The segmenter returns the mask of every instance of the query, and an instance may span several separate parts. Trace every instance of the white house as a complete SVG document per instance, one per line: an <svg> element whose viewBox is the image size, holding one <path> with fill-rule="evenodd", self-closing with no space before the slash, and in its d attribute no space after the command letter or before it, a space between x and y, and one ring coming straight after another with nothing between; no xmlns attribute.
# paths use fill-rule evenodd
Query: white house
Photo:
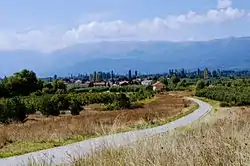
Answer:
<svg viewBox="0 0 250 166"><path fill-rule="evenodd" d="M143 80L141 83L142 85L147 86L152 85L153 80L152 82L152 80Z"/></svg>
<svg viewBox="0 0 250 166"><path fill-rule="evenodd" d="M77 80L76 82L75 80L75 84L82 84L82 81L81 80Z"/></svg>

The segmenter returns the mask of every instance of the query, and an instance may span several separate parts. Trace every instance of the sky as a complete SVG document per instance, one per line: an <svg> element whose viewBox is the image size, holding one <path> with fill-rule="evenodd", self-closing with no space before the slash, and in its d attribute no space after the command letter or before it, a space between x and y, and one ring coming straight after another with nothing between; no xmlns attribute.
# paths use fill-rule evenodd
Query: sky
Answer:
<svg viewBox="0 0 250 166"><path fill-rule="evenodd" d="M13 0L2 0L0 3L0 50L11 50L20 49L35 50L45 52L49 52L83 42L110 41L147 41L151 40L178 41L189 41L210 40L215 38L250 36L250 0L104 0Z"/></svg>

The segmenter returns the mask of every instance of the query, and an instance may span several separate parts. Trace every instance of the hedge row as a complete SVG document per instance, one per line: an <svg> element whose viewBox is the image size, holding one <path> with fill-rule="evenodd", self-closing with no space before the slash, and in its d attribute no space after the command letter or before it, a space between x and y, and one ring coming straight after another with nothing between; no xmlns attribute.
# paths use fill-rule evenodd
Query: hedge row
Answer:
<svg viewBox="0 0 250 166"><path fill-rule="evenodd" d="M36 111L40 111L43 115L47 116L51 115L54 116L58 116L60 113L60 111L67 110L71 110L71 115L78 115L85 105L98 103L102 103L106 105L108 109L118 109L129 108L131 105L131 103L148 98L154 97L154 92L143 90L138 91L140 92L128 93L126 95L122 93L108 93L110 92L102 93L83 93L75 94L77 93L61 94L49 94L38 96L33 95L25 97L17 97L6 99L2 99L0 105L0 123L7 123L11 121L23 121L28 114L32 114L36 112Z"/></svg>
<svg viewBox="0 0 250 166"><path fill-rule="evenodd" d="M197 91L196 92L196 96L203 97L223 102L222 106L239 106L250 105L250 87L230 87L220 86L216 86L214 87L207 88Z"/></svg>
<svg viewBox="0 0 250 166"><path fill-rule="evenodd" d="M103 92L108 92L106 91L113 92L139 92L141 90L145 90L147 87L140 85L131 85L127 86L121 86L105 87L94 87L78 88L77 90L77 88L70 91L74 91L78 93L87 92L93 92L91 93L96 92L96 93Z"/></svg>

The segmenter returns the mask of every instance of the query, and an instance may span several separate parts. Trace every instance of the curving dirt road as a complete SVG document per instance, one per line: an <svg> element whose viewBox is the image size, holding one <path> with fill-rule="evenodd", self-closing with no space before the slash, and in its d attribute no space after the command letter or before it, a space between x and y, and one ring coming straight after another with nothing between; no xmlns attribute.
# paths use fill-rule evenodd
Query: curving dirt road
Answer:
<svg viewBox="0 0 250 166"><path fill-rule="evenodd" d="M199 108L197 110L190 114L175 121L169 123L165 125L154 128L137 131L133 131L124 133L116 134L88 140L60 147L30 153L19 156L2 159L0 159L0 165L5 166L28 165L31 161L35 161L37 163L45 163L51 165L55 165L68 164L72 162L72 158L76 159L80 157L91 153L95 151L106 147L113 148L130 144L135 142L146 137L152 136L156 134L167 132L178 127L184 126L205 116L212 108L209 104L193 98L187 98L199 104Z"/></svg>

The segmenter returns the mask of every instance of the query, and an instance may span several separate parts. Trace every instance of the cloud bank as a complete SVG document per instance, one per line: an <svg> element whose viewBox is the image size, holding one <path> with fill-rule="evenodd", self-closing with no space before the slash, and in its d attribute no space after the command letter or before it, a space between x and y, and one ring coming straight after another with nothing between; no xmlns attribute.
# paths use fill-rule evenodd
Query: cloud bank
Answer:
<svg viewBox="0 0 250 166"><path fill-rule="evenodd" d="M151 20L142 20L135 23L132 23L121 20L107 21L93 21L81 24L78 26L68 30L59 30L56 28L46 28L42 30L35 29L21 33L6 32L0 33L0 49L31 49L43 51L51 51L81 42L88 42L104 40L167 40L172 41L193 40L197 39L198 40L207 39L220 36L211 32L212 27L217 27L217 30L221 28L224 23L240 20L249 20L249 13L242 9L232 8L232 1L228 0L219 0L216 9L212 9L204 13L198 13L191 11L185 14L174 16L176 15L170 15L165 18L161 18L157 17ZM227 32L232 36L231 32Z"/></svg>

